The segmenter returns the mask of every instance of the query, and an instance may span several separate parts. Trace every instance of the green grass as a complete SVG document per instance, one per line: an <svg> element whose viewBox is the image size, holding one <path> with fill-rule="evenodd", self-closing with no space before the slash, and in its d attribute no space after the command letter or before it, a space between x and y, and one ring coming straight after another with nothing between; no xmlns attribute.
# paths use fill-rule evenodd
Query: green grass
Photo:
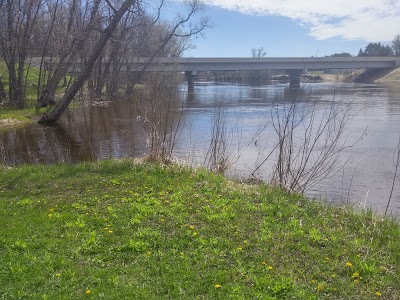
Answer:
<svg viewBox="0 0 400 300"><path fill-rule="evenodd" d="M22 109L18 109L8 106L0 107L0 130L4 128L17 127L22 127L30 124L37 121L43 113L47 113L52 110L52 107L43 108L37 109L35 107L37 99L37 84L39 76L39 69L36 67L29 67L31 68L26 68L25 72L30 71L25 74L26 78L26 108ZM5 63L0 61L0 75L3 79L3 83L7 93L8 89L8 74ZM57 89L57 94L63 94L64 88L60 85ZM76 107L77 105L72 104L70 107Z"/></svg>
<svg viewBox="0 0 400 300"><path fill-rule="evenodd" d="M129 161L104 161L74 165L28 166L0 169L0 299L379 299L400 299L400 229L398 223L377 216L370 212L361 213L348 208L334 207L263 185L255 186L240 184L201 170L195 171L181 167L133 163Z"/></svg>
<svg viewBox="0 0 400 300"><path fill-rule="evenodd" d="M48 112L53 108L50 107L37 109L32 106L22 109L17 109L8 107L4 108L0 108L0 130L4 128L17 127L23 127L32 123L38 120L43 113Z"/></svg>

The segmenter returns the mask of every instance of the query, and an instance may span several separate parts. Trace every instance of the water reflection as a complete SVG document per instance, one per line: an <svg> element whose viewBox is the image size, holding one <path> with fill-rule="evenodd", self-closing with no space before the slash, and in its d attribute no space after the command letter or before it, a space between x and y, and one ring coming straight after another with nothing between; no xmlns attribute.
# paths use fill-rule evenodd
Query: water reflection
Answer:
<svg viewBox="0 0 400 300"><path fill-rule="evenodd" d="M81 109L67 112L59 122L53 126L49 127L36 124L25 128L0 131L0 141L3 148L4 159L8 164L13 165L32 163L39 163L50 164L58 162L65 162L70 163L109 157L118 158L135 155L140 155L144 153L145 149L142 130L140 129L132 103L125 101L117 101L105 103L90 103Z"/></svg>

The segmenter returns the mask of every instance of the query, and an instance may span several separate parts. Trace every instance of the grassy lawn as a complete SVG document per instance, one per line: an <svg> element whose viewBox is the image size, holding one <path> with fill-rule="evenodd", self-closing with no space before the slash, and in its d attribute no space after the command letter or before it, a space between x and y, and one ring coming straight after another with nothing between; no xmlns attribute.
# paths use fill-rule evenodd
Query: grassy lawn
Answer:
<svg viewBox="0 0 400 300"><path fill-rule="evenodd" d="M0 299L400 299L400 228L398 223L377 216L370 212L362 213L343 207L334 207L316 202L263 185L253 186L237 183L204 171L195 171L181 167L144 164L134 164L130 161L104 161L77 165L27 166L0 169Z"/></svg>

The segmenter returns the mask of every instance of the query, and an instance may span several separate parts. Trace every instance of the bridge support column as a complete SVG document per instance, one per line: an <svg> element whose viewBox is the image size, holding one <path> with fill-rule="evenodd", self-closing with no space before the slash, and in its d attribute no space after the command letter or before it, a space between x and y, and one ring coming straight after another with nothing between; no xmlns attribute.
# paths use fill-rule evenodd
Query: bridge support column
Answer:
<svg viewBox="0 0 400 300"><path fill-rule="evenodd" d="M195 71L185 71L186 78L188 83L188 92L190 93L194 93L194 81L197 75L197 72Z"/></svg>
<svg viewBox="0 0 400 300"><path fill-rule="evenodd" d="M290 78L290 86L295 87L300 85L301 74L303 73L303 70L295 69L293 70L287 70L287 72Z"/></svg>

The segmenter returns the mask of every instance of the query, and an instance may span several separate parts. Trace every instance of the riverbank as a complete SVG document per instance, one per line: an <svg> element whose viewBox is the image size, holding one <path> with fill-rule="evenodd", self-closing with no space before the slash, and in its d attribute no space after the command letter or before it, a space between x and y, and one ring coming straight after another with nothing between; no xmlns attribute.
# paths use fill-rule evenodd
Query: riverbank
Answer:
<svg viewBox="0 0 400 300"><path fill-rule="evenodd" d="M347 82L364 83L368 83L387 84L396 83L400 82L400 67L393 70L372 70L374 69L368 70L364 69L356 70L348 74L343 74L336 78L337 80L334 82ZM323 77L325 81L332 81L332 79L329 75L328 77Z"/></svg>
<svg viewBox="0 0 400 300"><path fill-rule="evenodd" d="M126 160L51 166L36 165L1 169L0 182L0 294L6 299L83 299L87 297L110 299L130 299L134 294L136 299L191 299L195 298L216 299L238 298L243 299L399 299L400 229L397 223L369 212L358 212L346 207L338 207L305 199L300 196L267 186L241 184L201 170L196 171L182 167L136 163Z"/></svg>
<svg viewBox="0 0 400 300"><path fill-rule="evenodd" d="M17 128L26 126L35 122L39 119L40 115L44 113L50 109L46 108L42 108L38 110L33 107L30 108L22 109L0 108L0 130L10 128Z"/></svg>
<svg viewBox="0 0 400 300"><path fill-rule="evenodd" d="M398 67L390 72L384 76L374 81L375 83L384 84L399 83L400 81L400 67Z"/></svg>

